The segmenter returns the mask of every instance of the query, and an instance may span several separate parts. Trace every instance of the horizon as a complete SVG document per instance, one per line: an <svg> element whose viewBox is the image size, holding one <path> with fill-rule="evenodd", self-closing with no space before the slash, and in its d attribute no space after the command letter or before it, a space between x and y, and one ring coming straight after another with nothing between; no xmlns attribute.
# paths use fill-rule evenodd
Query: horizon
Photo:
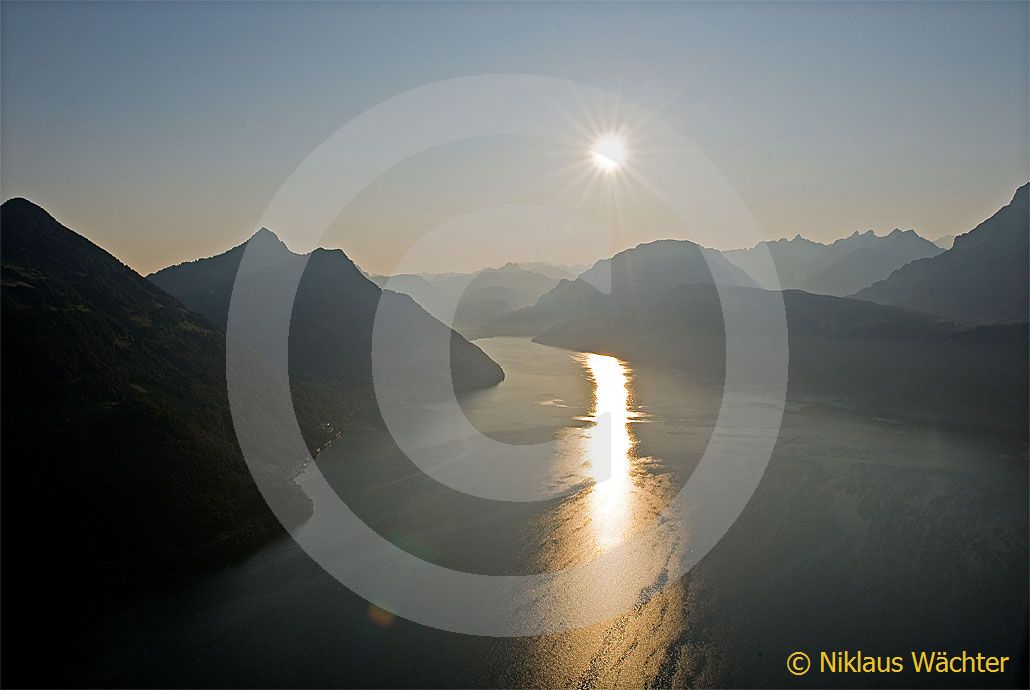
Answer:
<svg viewBox="0 0 1030 690"><path fill-rule="evenodd" d="M485 265L464 270L423 270L391 273L370 269L344 246L321 245L302 252L291 246L275 228L259 227L241 240L228 245L210 254L197 256L191 256L145 271L126 261L110 248L105 246L88 232L65 222L44 205L36 202L25 196L12 196L4 199L3 204L18 198L22 199L42 209L61 223L116 257L142 276L147 276L165 269L222 254L243 244L263 230L270 232L292 252L298 254L305 254L318 249L342 251L361 271L370 276L416 275L425 276L465 275L490 270L497 270L509 265L522 265L536 263L544 264L559 268L588 267L622 252L650 243L664 240L693 241L688 238L661 237L616 249L610 253L591 259L572 262L551 261L545 258L513 258L502 263ZM855 230L842 236L825 240L816 240L801 233L775 238L766 238L764 242L791 241L801 239L827 246L839 241L871 233L877 237L885 237L896 232L914 232L918 237L934 243L952 234L933 238L928 237L915 228L894 227L884 232L878 232L874 229ZM986 215L979 221L965 230L955 233L954 238L969 232L999 209L1011 202L1011 197L1006 202ZM725 252L751 249L755 246L717 248L699 244L704 248ZM1030 180L1016 187L1012 195L1024 186L1030 185Z"/></svg>

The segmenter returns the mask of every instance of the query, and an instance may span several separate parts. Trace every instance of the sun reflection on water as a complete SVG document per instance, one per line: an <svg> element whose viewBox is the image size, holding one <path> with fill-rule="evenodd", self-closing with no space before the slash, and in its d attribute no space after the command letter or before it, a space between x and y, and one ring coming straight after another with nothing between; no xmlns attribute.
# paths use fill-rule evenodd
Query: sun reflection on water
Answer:
<svg viewBox="0 0 1030 690"><path fill-rule="evenodd" d="M598 548L604 549L621 542L630 526L630 510L629 501L632 484L630 473L634 443L629 424L634 415L631 410L628 371L624 363L614 357L590 353L584 357L584 363L590 374L594 387L594 399L590 418L595 424L587 430L586 460L589 464L588 472L595 482L588 497L592 524Z"/></svg>

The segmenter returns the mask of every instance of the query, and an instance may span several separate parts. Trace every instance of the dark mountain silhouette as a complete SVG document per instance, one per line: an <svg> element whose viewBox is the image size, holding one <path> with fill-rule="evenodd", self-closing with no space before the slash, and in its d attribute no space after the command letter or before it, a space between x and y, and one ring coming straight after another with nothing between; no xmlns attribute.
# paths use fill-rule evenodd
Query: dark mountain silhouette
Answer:
<svg viewBox="0 0 1030 690"><path fill-rule="evenodd" d="M257 489L236 442L225 386L225 341L220 329L27 200L11 199L0 208L2 270L3 456L4 625L5 653L47 648L92 608L132 590L240 556L283 531ZM261 469L298 522L309 514L311 504L291 480L304 458L283 456L270 447ZM61 664L70 664L77 650L71 649Z"/></svg>
<svg viewBox="0 0 1030 690"><path fill-rule="evenodd" d="M44 511L26 505L45 495L64 502L65 514L80 516L76 521L45 526L55 531L48 538L86 546L93 556L75 567L104 573L132 557L161 568L187 568L194 562L248 548L275 531L275 520L265 509L235 443L225 390L224 338L219 329L30 202L14 198L2 205L4 407L3 424L15 433L3 435L5 470L5 513L25 508L38 519ZM270 461L269 472L280 472L284 491L297 493L298 516L306 514L307 502L288 480L301 458ZM37 460L44 460L47 470L41 471ZM73 546L69 558L79 555Z"/></svg>
<svg viewBox="0 0 1030 690"><path fill-rule="evenodd" d="M782 293L788 332L789 358L788 399L818 401L881 415L965 424L1019 428L1025 425L1027 410L1027 324L972 328L967 324L909 310L850 299L789 290ZM538 342L576 350L608 353L627 358L637 366L661 366L678 375L697 378L720 385L725 372L725 338L722 300L732 300L756 314L741 336L751 339L763 337L762 315L775 308L778 293L750 288L723 288L721 296L711 284L674 287L662 302L646 310L615 310L586 314L553 325L534 339Z"/></svg>
<svg viewBox="0 0 1030 690"><path fill-rule="evenodd" d="M151 274L147 278L170 294L175 296L192 309L203 314L224 327L233 283L247 243L244 243L214 257L182 263ZM261 256L266 258L269 266L291 253L275 234L262 227L247 242L262 246Z"/></svg>
<svg viewBox="0 0 1030 690"><path fill-rule="evenodd" d="M891 274L887 279L855 293L854 297L879 303L895 305L974 323L1022 322L1028 320L1028 229L1030 222L1028 215L1028 185L1023 185L1016 192L1011 202L968 233L957 237L951 249L935 257L914 262Z"/></svg>
<svg viewBox="0 0 1030 690"><path fill-rule="evenodd" d="M600 314L611 310L642 309L661 301L671 288L686 283L702 283L735 286L755 286L756 282L724 258L721 253L684 240L660 240L623 251L608 259L600 260L576 279L560 281L552 290L540 297L534 305L501 317L470 332L475 337L494 335L536 335L552 325L588 314Z"/></svg>
<svg viewBox="0 0 1030 690"><path fill-rule="evenodd" d="M896 229L886 236L878 237L871 230L864 233L856 232L829 245L812 242L798 235L792 240L780 240L762 243L754 248L724 252L726 258L753 277L765 287L776 287L767 277L761 275L758 260L759 248L767 247L777 271L780 286L784 289L801 289L810 292L840 296L850 294L885 277L898 268L914 260L933 256L942 252L941 248L910 230Z"/></svg>
<svg viewBox="0 0 1030 690"><path fill-rule="evenodd" d="M254 270L262 274L249 284L258 292L256 303L269 303L283 293L281 286L289 267L306 263L293 306L289 350L290 378L319 393L320 405L340 417L338 410L352 408L354 400L365 400L367 405L373 405L371 363L373 321L381 298L400 315L399 333L390 346L402 366L420 375L410 391L396 391L403 396L429 397L452 385L459 391L492 386L503 379L503 371L479 349L429 315L407 295L383 290L368 279L341 250L317 249L306 257L292 252L271 232L263 228L249 240L258 258ZM222 327L226 324L230 298L243 253L248 248L246 243L217 256L173 266L151 275L149 279ZM453 382L447 372L426 372L424 362L427 355L424 343L442 331L450 336ZM240 314L242 321L260 322L266 315L260 309L250 314ZM250 343L259 352L264 352L260 343Z"/></svg>

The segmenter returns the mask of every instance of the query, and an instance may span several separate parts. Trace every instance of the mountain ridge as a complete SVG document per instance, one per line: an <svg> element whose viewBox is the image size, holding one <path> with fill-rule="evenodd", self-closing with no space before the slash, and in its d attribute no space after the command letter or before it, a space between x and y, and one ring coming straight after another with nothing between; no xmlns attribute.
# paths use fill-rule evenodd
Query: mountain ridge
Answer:
<svg viewBox="0 0 1030 690"><path fill-rule="evenodd" d="M829 244L814 242L798 234L793 238L761 242L754 247L723 252L728 260L756 279L766 288L800 289L814 293L841 296L847 295L886 277L894 270L911 261L940 253L942 249L914 231L896 228L886 235L878 236L871 230L854 232ZM759 251L764 246L769 252L778 275L765 275Z"/></svg>
<svg viewBox="0 0 1030 690"><path fill-rule="evenodd" d="M402 366L411 367L414 374L430 354L421 344L447 327L407 296L381 289L364 274L343 250L318 248L304 255L293 252L268 229L257 233L248 241L257 240L254 270L262 273L247 282L247 289L256 291L246 302L253 305L276 304L291 284L290 276L302 271L291 310L289 357L290 372L326 394L323 406L334 409L348 404L348 399L363 398L374 401L371 362L373 325L381 300L385 300L407 331L401 336L410 352ZM217 255L169 267L149 275L149 279L224 328L241 260L249 244L244 243ZM503 380L503 371L478 348L451 330L451 359L453 378L440 371L430 386L411 390L409 394L432 395L442 393L446 385L460 391L491 386ZM261 323L265 317L263 306L251 312L236 314L242 323ZM250 344L260 352L264 351L262 342Z"/></svg>
<svg viewBox="0 0 1030 690"><path fill-rule="evenodd" d="M235 440L224 383L224 336L208 318L194 313L106 251L66 227L32 202L17 197L0 206L3 266L4 424L20 433L3 437L5 466L4 513L9 515L37 495L33 488L42 481L52 495L62 497L78 524L40 524L43 530L53 529L53 543L67 543L64 552L43 559L73 560L86 544L95 572L82 573L85 578L123 582L149 578L148 571L183 570L245 552L281 530L257 490ZM265 462L273 483L292 496L297 520L307 515L310 504L291 480L302 458L267 458ZM49 473L38 477L26 459L41 455L49 459ZM98 543L95 531L131 516L132 520Z"/></svg>
<svg viewBox="0 0 1030 690"><path fill-rule="evenodd" d="M1010 202L968 232L956 237L952 248L933 257L913 262L897 270L883 280L854 293L854 297L884 304L896 305L975 323L1024 322L1028 316L1027 271L1030 184L1024 184L1016 190Z"/></svg>

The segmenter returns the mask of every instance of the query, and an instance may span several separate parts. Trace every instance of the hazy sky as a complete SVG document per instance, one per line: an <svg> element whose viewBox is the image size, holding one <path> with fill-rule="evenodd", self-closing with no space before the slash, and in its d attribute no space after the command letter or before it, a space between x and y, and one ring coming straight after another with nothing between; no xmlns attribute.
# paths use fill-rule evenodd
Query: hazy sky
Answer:
<svg viewBox="0 0 1030 690"><path fill-rule="evenodd" d="M216 253L249 237L276 190L309 153L348 120L396 94L438 80L474 74L513 73L552 75L598 86L655 109L708 156L737 190L768 238L802 234L825 242L857 230L911 227L930 238L966 231L1004 204L1028 177L1028 3L596 4L203 4L2 3L2 11L2 150L0 188L4 198L24 195L143 273L183 260ZM600 219L588 200L573 218L548 192L542 143L494 137L451 144L415 157L377 180L335 223L324 243L341 247L368 270L387 271L424 230L442 224L462 240L425 255L422 270L463 270L513 260L590 261L649 238L686 236L658 208L627 216L614 242L590 243Z"/></svg>

